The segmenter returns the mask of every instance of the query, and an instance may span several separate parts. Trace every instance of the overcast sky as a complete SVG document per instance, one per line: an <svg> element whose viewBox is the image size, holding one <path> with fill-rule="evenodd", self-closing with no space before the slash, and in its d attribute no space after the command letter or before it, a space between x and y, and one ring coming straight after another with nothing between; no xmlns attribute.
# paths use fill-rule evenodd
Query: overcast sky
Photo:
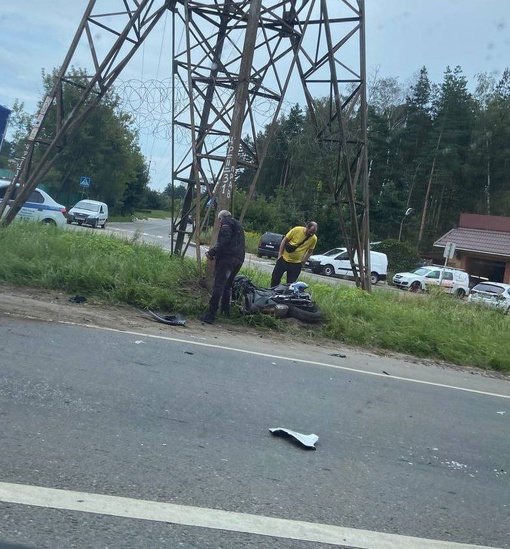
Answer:
<svg viewBox="0 0 510 549"><path fill-rule="evenodd" d="M432 82L441 83L445 67L460 65L473 89L476 73L487 72L498 78L510 63L510 0L365 0L366 10L367 71L372 74L377 70L379 77L397 77L402 84L409 84L422 66L426 66ZM15 98L24 101L27 112L34 112L42 91L41 70L50 71L62 63L87 4L87 0L22 0L3 3L0 15L0 104L11 108ZM121 75L121 80L138 79L162 79L170 77L170 18L165 29L165 21L161 21L136 59ZM170 144L167 138L142 132L140 140L142 151L150 162L151 187L161 191L170 180ZM111 5L113 0L98 0L97 5L103 3ZM330 0L332 5L341 0Z"/></svg>

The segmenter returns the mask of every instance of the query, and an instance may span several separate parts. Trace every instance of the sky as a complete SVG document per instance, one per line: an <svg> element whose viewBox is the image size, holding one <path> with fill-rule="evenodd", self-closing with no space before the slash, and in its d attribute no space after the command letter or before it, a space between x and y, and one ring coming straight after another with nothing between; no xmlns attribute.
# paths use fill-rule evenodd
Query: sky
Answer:
<svg viewBox="0 0 510 549"><path fill-rule="evenodd" d="M432 82L441 83L446 67L460 66L473 90L476 73L487 72L498 78L510 63L510 10L508 0L365 0L366 22L366 59L369 78L376 74L378 78L395 77L403 85L410 85L422 66L426 66ZM4 2L0 14L0 104L10 108L16 99L23 101L27 112L34 112L42 94L41 70L49 71L62 64L89 0L23 0L19 2ZM168 87L155 82L168 81L171 75L170 51L171 45L170 28L171 20L160 21L136 56L124 70L119 79L125 83L125 94L131 107L137 110L138 98L128 82L143 81L150 91L152 104L169 104ZM150 107L140 118L140 147L150 166L151 188L162 191L170 181L170 161L169 112L163 108L156 111ZM97 4L120 6L122 0L97 0ZM330 0L331 5L342 0Z"/></svg>

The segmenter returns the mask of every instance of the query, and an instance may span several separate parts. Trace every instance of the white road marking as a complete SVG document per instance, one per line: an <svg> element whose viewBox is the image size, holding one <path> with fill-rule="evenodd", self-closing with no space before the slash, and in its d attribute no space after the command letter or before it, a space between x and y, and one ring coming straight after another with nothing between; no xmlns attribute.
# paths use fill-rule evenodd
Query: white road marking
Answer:
<svg viewBox="0 0 510 549"><path fill-rule="evenodd" d="M55 322L60 324L69 325L108 331L140 337L170 341L180 343L217 349L262 357L330 368L362 374L385 378L387 380L396 380L442 388L506 399L510 399L510 395L495 393L462 387L410 378L374 372L328 363L266 353L214 344L195 341L184 339L117 329L92 325L86 325L79 323L69 321L55 320L45 320L27 315L18 315L5 312L3 313L9 316L18 316L48 322Z"/></svg>
<svg viewBox="0 0 510 549"><path fill-rule="evenodd" d="M510 395L499 394L473 389L404 377L374 372L328 363L266 353L214 344L199 342L159 335L145 334L129 331L90 325L85 325L72 322L62 321L56 321L65 324L69 324L87 328L92 328L101 330L105 330L137 336L164 340L193 345L258 356L262 357L325 367L390 379L437 387L444 388L506 399L510 399Z"/></svg>
<svg viewBox="0 0 510 549"><path fill-rule="evenodd" d="M446 549L497 549L497 548L437 540L426 539L343 527L325 524L275 518L227 511L105 495L0 482L0 498L1 502L72 511L77 511L125 518L147 520L197 527L329 544L339 546L347 546L359 549Z"/></svg>

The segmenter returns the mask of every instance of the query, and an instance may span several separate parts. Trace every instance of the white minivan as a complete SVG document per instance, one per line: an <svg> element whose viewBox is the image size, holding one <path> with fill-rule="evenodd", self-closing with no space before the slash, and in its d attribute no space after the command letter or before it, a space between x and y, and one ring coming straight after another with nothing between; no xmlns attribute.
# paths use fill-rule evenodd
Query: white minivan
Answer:
<svg viewBox="0 0 510 549"><path fill-rule="evenodd" d="M60 227L64 226L66 222L66 210L65 206L58 203L42 189L36 188L32 192L16 216L16 219L34 221L40 222L46 224L56 225ZM1 203L10 184L10 180L4 179L0 179L0 201ZM14 194L9 200L9 203L3 213L6 214L18 190L18 186Z"/></svg>
<svg viewBox="0 0 510 549"><path fill-rule="evenodd" d="M412 292L426 291L428 287L439 286L441 281L441 286L446 292L457 296L461 298L469 294L469 274L464 270L438 265L431 265L418 268L411 272L404 272L396 273L393 278L393 283L397 288L406 289Z"/></svg>
<svg viewBox="0 0 510 549"><path fill-rule="evenodd" d="M312 255L308 260L307 264L314 273L329 276L334 276L334 275L351 278L354 276L349 259L348 253L346 248L337 248L319 255ZM387 275L388 261L386 254L380 252L370 251L371 275L371 283L374 284L381 280L386 280ZM354 263L357 264L357 254L354 255Z"/></svg>
<svg viewBox="0 0 510 549"><path fill-rule="evenodd" d="M99 227L105 228L108 220L108 207L106 203L98 201L85 199L79 202L69 210L67 220L68 224L76 223L80 225L84 224L89 225L94 228Z"/></svg>

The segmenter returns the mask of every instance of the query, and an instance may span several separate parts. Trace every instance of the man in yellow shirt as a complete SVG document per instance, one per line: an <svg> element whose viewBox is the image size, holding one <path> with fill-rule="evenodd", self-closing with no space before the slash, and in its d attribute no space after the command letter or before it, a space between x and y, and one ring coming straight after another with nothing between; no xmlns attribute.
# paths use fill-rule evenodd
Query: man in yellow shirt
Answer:
<svg viewBox="0 0 510 549"><path fill-rule="evenodd" d="M272 273L271 284L271 288L280 284L283 274L287 273L287 284L295 282L299 277L302 267L313 252L317 243L317 238L316 233L318 228L317 223L312 221L303 226L299 226L295 227L288 232L282 240L279 250L278 258Z"/></svg>

